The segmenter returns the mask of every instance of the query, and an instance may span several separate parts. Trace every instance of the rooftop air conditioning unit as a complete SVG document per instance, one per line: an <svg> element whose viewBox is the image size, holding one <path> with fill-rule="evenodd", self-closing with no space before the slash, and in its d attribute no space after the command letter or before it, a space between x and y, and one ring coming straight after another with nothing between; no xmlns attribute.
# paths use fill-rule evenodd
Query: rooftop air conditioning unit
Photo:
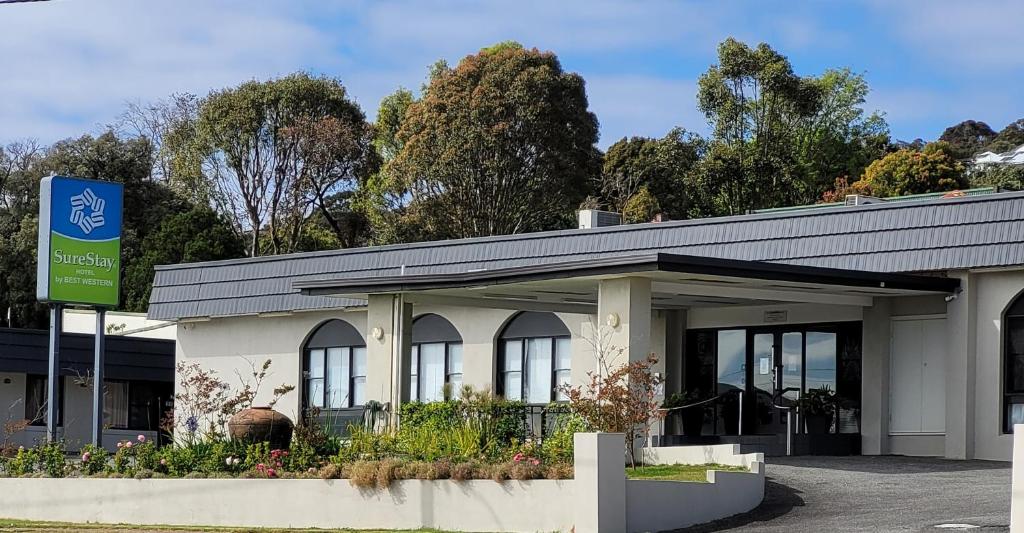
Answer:
<svg viewBox="0 0 1024 533"><path fill-rule="evenodd" d="M885 203L886 199L863 195L847 195L845 198L845 205L850 206L867 205L872 204Z"/></svg>
<svg viewBox="0 0 1024 533"><path fill-rule="evenodd" d="M578 212L579 229L586 229L610 226L616 226L621 224L621 217L620 213L591 209L586 210L582 210Z"/></svg>

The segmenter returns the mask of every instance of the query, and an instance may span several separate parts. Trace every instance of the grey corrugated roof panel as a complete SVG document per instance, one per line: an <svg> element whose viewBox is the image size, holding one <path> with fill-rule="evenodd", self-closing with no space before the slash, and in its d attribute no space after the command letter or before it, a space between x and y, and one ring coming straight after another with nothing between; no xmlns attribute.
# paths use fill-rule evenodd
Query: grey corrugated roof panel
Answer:
<svg viewBox="0 0 1024 533"><path fill-rule="evenodd" d="M812 265L886 272L910 272L1024 264L1024 193L1004 193L964 198L846 207L834 210L773 213L582 230L572 230L353 249L157 267L149 316L162 319L198 316L245 314L286 310L346 307L335 301L314 301L296 294L291 285L294 280L399 275L404 264L406 275L457 272L483 268L502 268L659 251L687 255Z"/></svg>
<svg viewBox="0 0 1024 533"><path fill-rule="evenodd" d="M723 226L737 225L730 229L744 228L744 235L749 236L751 231L768 231L762 221L799 219L809 221L812 227L832 217L848 218L865 212L884 211L892 213L903 210L899 217L873 216L869 218L872 222L890 227L900 227L908 221L905 217L907 212L918 218L922 212L942 216L946 210L958 209L965 204L1006 203L1013 204L1012 218L1019 220L1024 204L1017 202L1024 197L1024 193L1001 193L991 195L938 200L925 202L907 202L892 204L875 204L847 207L842 210L823 212L783 213L755 214L669 222L629 225L579 230L562 230L510 235L402 244L352 249L333 250L276 256L269 256L176 265L160 265L156 268L161 271L194 268L200 265L204 268L227 265L249 265L286 262L299 258L335 257L374 254L390 252L413 254L417 257L423 257L422 249L444 249L452 247L460 248L478 244L515 244L560 237L580 238L599 237L605 238L615 234L643 232L652 229L665 230L683 227L703 227L719 229ZM964 214L973 218L955 223L986 222L1003 218L999 211L966 209ZM800 228L808 228L808 224L800 224Z"/></svg>

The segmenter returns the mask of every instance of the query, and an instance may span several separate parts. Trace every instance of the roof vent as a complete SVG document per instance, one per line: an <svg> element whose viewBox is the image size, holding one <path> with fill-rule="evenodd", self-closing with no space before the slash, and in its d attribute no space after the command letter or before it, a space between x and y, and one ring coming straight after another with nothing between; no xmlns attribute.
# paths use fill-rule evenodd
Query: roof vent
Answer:
<svg viewBox="0 0 1024 533"><path fill-rule="evenodd" d="M847 195L845 198L845 205L850 206L867 205L872 204L885 203L886 199L863 195Z"/></svg>
<svg viewBox="0 0 1024 533"><path fill-rule="evenodd" d="M619 213L592 209L578 211L579 229L586 229L611 226L616 226L621 224L621 216Z"/></svg>

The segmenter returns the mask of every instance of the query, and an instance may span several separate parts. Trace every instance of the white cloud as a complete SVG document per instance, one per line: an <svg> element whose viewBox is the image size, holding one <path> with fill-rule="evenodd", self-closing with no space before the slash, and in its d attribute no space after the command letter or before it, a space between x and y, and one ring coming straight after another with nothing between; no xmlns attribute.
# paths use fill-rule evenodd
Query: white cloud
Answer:
<svg viewBox="0 0 1024 533"><path fill-rule="evenodd" d="M94 129L113 120L127 101L159 99L173 92L188 91L200 94L250 78L274 76L314 65L322 69L338 62L329 52L334 47L330 36L284 15L286 4L182 1L142 3L123 0L79 2L64 1L0 6L0 50L5 50L0 97L0 140L33 136L48 141Z"/></svg>
<svg viewBox="0 0 1024 533"><path fill-rule="evenodd" d="M921 52L920 57L945 70L955 67L961 69L1019 74L1019 69L1024 66L1024 32L1021 25L1024 20L1024 3L1019 0L998 0L982 2L967 2L960 0L921 0L898 2L875 0L874 5L881 21L888 21L891 31L902 39L908 47Z"/></svg>

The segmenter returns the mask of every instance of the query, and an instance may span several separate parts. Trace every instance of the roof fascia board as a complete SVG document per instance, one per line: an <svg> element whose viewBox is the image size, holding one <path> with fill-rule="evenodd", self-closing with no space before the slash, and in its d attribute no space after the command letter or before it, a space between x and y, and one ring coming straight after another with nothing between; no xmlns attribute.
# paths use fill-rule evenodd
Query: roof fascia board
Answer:
<svg viewBox="0 0 1024 533"><path fill-rule="evenodd" d="M739 278L859 287L867 287L929 292L953 292L960 284L955 279L832 269L827 268L656 253L631 256L503 269L474 271L450 274L401 276L295 281L292 286L307 295L333 296L407 292L473 286L488 286L521 282L622 274L637 274L654 271L710 275Z"/></svg>

